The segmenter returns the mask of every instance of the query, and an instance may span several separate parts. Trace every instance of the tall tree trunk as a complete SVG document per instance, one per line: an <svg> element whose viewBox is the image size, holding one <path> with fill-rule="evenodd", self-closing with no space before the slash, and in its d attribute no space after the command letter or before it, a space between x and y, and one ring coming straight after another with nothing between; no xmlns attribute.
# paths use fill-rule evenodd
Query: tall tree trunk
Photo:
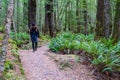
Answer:
<svg viewBox="0 0 120 80"><path fill-rule="evenodd" d="M116 42L120 39L120 1L118 0L117 1L116 5L116 9L115 20L114 25L113 38L114 38Z"/></svg>
<svg viewBox="0 0 120 80"><path fill-rule="evenodd" d="M66 6L65 11L65 26L64 30L67 31L68 23L68 11L67 7L69 6Z"/></svg>
<svg viewBox="0 0 120 80"><path fill-rule="evenodd" d="M87 8L87 4L86 0L83 1L84 7L84 27L85 25L84 30L84 34L87 35L88 33L88 13Z"/></svg>
<svg viewBox="0 0 120 80"><path fill-rule="evenodd" d="M28 14L28 27L30 28L32 24L32 23L36 24L36 0L28 0L28 11L29 9Z"/></svg>
<svg viewBox="0 0 120 80"><path fill-rule="evenodd" d="M49 29L49 33L51 37L54 37L54 28L53 30L54 26L54 22L53 24L54 20L54 19L53 15L54 17L53 12L53 0L48 0L45 4L45 27Z"/></svg>
<svg viewBox="0 0 120 80"><path fill-rule="evenodd" d="M20 29L20 0L15 1L17 2L17 22L16 20L17 30L19 33Z"/></svg>
<svg viewBox="0 0 120 80"><path fill-rule="evenodd" d="M65 26L64 30L67 31L69 30L69 28L70 19L69 16L70 18L69 13L70 9L69 11L70 4L70 1L68 1L66 2L65 11Z"/></svg>
<svg viewBox="0 0 120 80"><path fill-rule="evenodd" d="M25 10L23 10L24 6L24 0L21 0L20 3L20 7L21 5L20 10L20 26L23 27L23 21L24 23L23 19L24 21L24 15L23 17L24 13L23 11Z"/></svg>
<svg viewBox="0 0 120 80"><path fill-rule="evenodd" d="M8 7L6 20L5 27L6 39L8 40L10 36L11 25L12 23L13 10L14 4L14 0L9 0L9 4Z"/></svg>
<svg viewBox="0 0 120 80"><path fill-rule="evenodd" d="M110 36L112 31L112 27L111 14L110 1L111 0L104 0L104 21L105 33L105 37L108 38L110 37L108 36Z"/></svg>
<svg viewBox="0 0 120 80"><path fill-rule="evenodd" d="M80 19L80 11L79 7L80 3L80 0L76 0L76 12L77 24L77 32L80 33L81 32L81 28Z"/></svg>
<svg viewBox="0 0 120 80"><path fill-rule="evenodd" d="M1 13L2 4L2 0L0 0L0 11Z"/></svg>
<svg viewBox="0 0 120 80"><path fill-rule="evenodd" d="M40 16L41 18L40 13L41 15L40 11L40 7L41 5L40 4L40 0L37 0L37 4L36 15L36 24L39 25L40 25Z"/></svg>
<svg viewBox="0 0 120 80"><path fill-rule="evenodd" d="M25 25L23 26L27 26L28 24L28 7L27 9L28 5L28 1L24 1L23 12L23 17L24 17L23 21Z"/></svg>
<svg viewBox="0 0 120 80"><path fill-rule="evenodd" d="M13 21L13 27L16 28L17 31L17 1L19 0L15 0L14 3L14 8Z"/></svg>
<svg viewBox="0 0 120 80"><path fill-rule="evenodd" d="M6 19L5 26L5 34L2 44L3 44L0 56L2 60L0 60L0 80L5 80L1 78L4 78L3 74L2 76L2 72L4 71L4 61L6 56L8 44L8 41L10 37L11 26L12 22L13 10L14 4L14 0L9 0L9 2L8 6Z"/></svg>
<svg viewBox="0 0 120 80"><path fill-rule="evenodd" d="M110 0L98 0L97 11L97 18L96 31L95 29L96 33L96 37L103 37L108 38L110 36L111 32L110 33L111 29L111 23L110 10Z"/></svg>

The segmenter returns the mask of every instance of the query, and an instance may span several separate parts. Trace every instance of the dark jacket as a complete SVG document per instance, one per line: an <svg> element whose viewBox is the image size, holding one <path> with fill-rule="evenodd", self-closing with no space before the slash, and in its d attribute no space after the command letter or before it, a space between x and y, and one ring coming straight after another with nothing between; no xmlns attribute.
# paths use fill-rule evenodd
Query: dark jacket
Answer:
<svg viewBox="0 0 120 80"><path fill-rule="evenodd" d="M39 31L36 26L34 29L33 26L30 30L30 34L32 42L38 42L39 35Z"/></svg>

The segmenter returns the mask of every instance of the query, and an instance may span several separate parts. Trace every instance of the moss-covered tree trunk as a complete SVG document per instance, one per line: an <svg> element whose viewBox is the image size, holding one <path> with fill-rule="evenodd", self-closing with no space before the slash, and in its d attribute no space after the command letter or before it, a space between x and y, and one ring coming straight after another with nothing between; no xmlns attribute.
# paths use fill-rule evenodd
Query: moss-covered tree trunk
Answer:
<svg viewBox="0 0 120 80"><path fill-rule="evenodd" d="M4 80L2 78L2 73L4 69L4 62L6 55L8 45L8 41L10 37L11 26L12 22L13 10L14 4L14 0L9 0L9 2L8 6L6 19L5 26L5 34L4 39L2 45L2 49L0 55L0 80Z"/></svg>
<svg viewBox="0 0 120 80"><path fill-rule="evenodd" d="M120 1L118 0L117 1L116 5L116 9L115 20L114 25L113 38L114 38L116 42L120 39Z"/></svg>
<svg viewBox="0 0 120 80"><path fill-rule="evenodd" d="M103 37L108 38L110 36L111 32L111 20L110 7L110 0L98 0L98 1L97 5L98 3L97 8L97 22L95 32L96 30L96 37Z"/></svg>

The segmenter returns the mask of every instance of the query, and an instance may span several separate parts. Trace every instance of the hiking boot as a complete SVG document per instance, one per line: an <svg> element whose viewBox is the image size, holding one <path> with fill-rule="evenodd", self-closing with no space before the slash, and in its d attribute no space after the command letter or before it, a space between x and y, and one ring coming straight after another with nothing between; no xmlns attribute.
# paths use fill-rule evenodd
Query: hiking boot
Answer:
<svg viewBox="0 0 120 80"><path fill-rule="evenodd" d="M34 50L37 51L37 48Z"/></svg>

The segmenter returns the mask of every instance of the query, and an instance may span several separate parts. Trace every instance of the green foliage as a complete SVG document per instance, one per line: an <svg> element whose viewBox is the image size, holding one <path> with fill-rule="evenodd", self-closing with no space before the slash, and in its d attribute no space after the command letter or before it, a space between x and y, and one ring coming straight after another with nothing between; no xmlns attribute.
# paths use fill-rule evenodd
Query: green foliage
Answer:
<svg viewBox="0 0 120 80"><path fill-rule="evenodd" d="M4 32L4 28L5 29L3 26L0 26L0 32Z"/></svg>
<svg viewBox="0 0 120 80"><path fill-rule="evenodd" d="M13 64L8 60L6 60L5 63L5 71L9 71L7 70L13 69Z"/></svg>
<svg viewBox="0 0 120 80"><path fill-rule="evenodd" d="M9 70L9 72L7 72L4 76L4 80L25 80L25 79L21 77L18 75L17 76L13 70Z"/></svg>
<svg viewBox="0 0 120 80"><path fill-rule="evenodd" d="M19 58L19 55L17 50L16 49L12 49L11 52L14 57Z"/></svg>
<svg viewBox="0 0 120 80"><path fill-rule="evenodd" d="M12 47L10 51L12 52L8 55L10 55L10 59L9 57L5 62L5 68L3 74L5 80L25 80L24 77L24 71L20 61L20 59L18 51L18 46L17 48L16 44L13 43L13 40L9 39L9 42L14 44L10 44L13 45L10 47ZM18 73L18 71L17 73L15 69L20 70L21 74Z"/></svg>
<svg viewBox="0 0 120 80"><path fill-rule="evenodd" d="M86 35L80 34L80 35L69 33L71 32L64 32L66 33L58 34L58 37L52 39L52 40L49 46L51 50L56 51L54 52L60 51L66 49L71 49L69 50L74 49L79 49L84 47L86 45L83 45L87 43L84 41L88 41L88 42L92 40L94 40L94 36L92 35L84 36ZM88 47L87 44L86 46Z"/></svg>
<svg viewBox="0 0 120 80"><path fill-rule="evenodd" d="M24 70L21 66L20 68L21 74L24 75L25 73L24 74Z"/></svg>
<svg viewBox="0 0 120 80"><path fill-rule="evenodd" d="M48 41L52 38L49 37L51 36L45 35L40 34L40 40L44 41Z"/></svg>
<svg viewBox="0 0 120 80"><path fill-rule="evenodd" d="M0 35L0 41L4 40L3 39L2 35L1 37Z"/></svg>
<svg viewBox="0 0 120 80"><path fill-rule="evenodd" d="M113 44L114 40L110 39L102 39L98 41L95 41L94 39L94 35L90 35L86 36L82 34L73 34L69 32L64 32L66 33L58 34L56 38L53 38L49 46L49 47L51 50L56 52L61 51L68 54L69 53L73 53L74 50L83 50L87 52L87 56L88 54L91 58L91 63L99 68L101 72L109 71L113 71L115 70L120 71L120 42L116 43L118 44Z"/></svg>
<svg viewBox="0 0 120 80"><path fill-rule="evenodd" d="M14 32L11 32L10 35L13 40L13 43L16 44L18 45L16 46L21 46L23 44L28 42L29 38L29 34L28 34L25 32L20 32L15 34Z"/></svg>

